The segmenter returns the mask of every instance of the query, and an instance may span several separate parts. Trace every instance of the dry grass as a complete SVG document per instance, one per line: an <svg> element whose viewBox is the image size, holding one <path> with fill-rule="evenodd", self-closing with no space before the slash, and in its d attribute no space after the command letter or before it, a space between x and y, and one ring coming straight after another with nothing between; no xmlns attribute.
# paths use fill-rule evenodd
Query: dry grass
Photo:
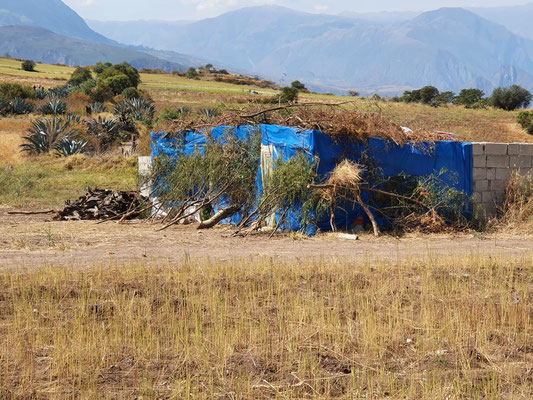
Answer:
<svg viewBox="0 0 533 400"><path fill-rule="evenodd" d="M529 233L533 232L533 175L522 175L516 172L510 179L507 186L504 203L501 209L499 218L489 221L489 228L492 230L510 233Z"/></svg>
<svg viewBox="0 0 533 400"><path fill-rule="evenodd" d="M286 264L269 261L195 262L188 259L176 265L108 265L86 269L71 268L7 269L0 276L0 398L60 399L64 398L285 399L349 399L358 398L381 399L530 399L533 395L533 261L530 254L521 259L507 260L475 256L390 262L338 262L314 261L298 264Z"/></svg>

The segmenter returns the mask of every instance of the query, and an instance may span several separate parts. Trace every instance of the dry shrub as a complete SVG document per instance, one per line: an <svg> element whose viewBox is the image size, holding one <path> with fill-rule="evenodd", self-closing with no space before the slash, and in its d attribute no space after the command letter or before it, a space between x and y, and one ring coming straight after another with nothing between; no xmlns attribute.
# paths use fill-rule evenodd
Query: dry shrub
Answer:
<svg viewBox="0 0 533 400"><path fill-rule="evenodd" d="M63 163L63 167L67 170L89 171L93 172L116 171L121 171L131 169L137 167L137 157L109 156L111 157L92 157L82 154L79 154L67 157Z"/></svg>
<svg viewBox="0 0 533 400"><path fill-rule="evenodd" d="M89 96L79 92L75 92L68 96L65 100L67 104L68 109L70 113L83 114L85 113L85 108L90 102Z"/></svg>
<svg viewBox="0 0 533 400"><path fill-rule="evenodd" d="M424 133L405 134L400 126L377 114L353 111L344 109L339 106L308 106L292 106L270 109L264 109L253 107L246 110L225 110L218 116L214 118L199 117L194 114L173 122L169 130L175 132L182 131L208 129L223 125L231 126L265 124L273 124L298 128L304 130L318 130L329 135L336 141L346 140L357 141L365 141L370 138L379 138L391 140L397 144L402 144L410 142L431 141L435 140L435 136Z"/></svg>
<svg viewBox="0 0 533 400"><path fill-rule="evenodd" d="M521 175L515 172L511 177L507 186L505 200L501 212L501 217L493 222L493 227L497 229L508 231L533 232L533 175Z"/></svg>

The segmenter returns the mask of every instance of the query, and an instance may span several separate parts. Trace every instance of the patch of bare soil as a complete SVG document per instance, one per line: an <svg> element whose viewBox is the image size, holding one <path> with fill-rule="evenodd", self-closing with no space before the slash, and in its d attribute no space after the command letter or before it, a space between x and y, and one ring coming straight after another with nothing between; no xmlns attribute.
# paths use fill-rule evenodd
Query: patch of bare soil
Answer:
<svg viewBox="0 0 533 400"><path fill-rule="evenodd" d="M61 222L52 220L52 215L9 215L12 209L0 208L0 266L26 265L72 265L83 266L110 262L134 262L140 260L162 262L180 261L186 258L210 258L220 260L247 258L270 258L286 260L301 260L317 258L355 260L392 259L403 259L416 256L465 255L472 253L490 255L519 256L533 253L533 236L476 235L472 234L444 235L410 235L400 238L385 236L376 239L370 234L362 234L358 241L344 239L332 234L324 234L309 238L293 233L281 234L269 240L268 234L258 234L245 237L231 237L232 229L222 228L199 232L194 226L177 226L161 232L156 231L161 225L137 221L120 224L113 222L98 223L89 221Z"/></svg>

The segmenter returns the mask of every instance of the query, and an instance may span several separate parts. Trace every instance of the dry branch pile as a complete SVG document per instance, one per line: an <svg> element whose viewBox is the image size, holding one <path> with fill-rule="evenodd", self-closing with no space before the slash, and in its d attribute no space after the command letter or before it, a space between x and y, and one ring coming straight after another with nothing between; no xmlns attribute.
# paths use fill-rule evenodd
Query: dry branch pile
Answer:
<svg viewBox="0 0 533 400"><path fill-rule="evenodd" d="M269 124L299 128L303 130L314 129L319 130L329 135L335 140L342 140L365 141L371 138L379 138L391 140L397 144L435 140L435 136L424 133L405 133L400 127L382 116L375 113L357 111L344 109L340 103L335 105L313 104L292 105L270 108L271 109L257 108L242 110L225 110L215 118L192 116L186 116L160 128L168 132L179 132L195 130L211 129L218 126L231 126Z"/></svg>
<svg viewBox="0 0 533 400"><path fill-rule="evenodd" d="M137 191L122 191L95 189L88 188L86 195L82 196L74 202L67 201L64 209L57 212L55 219L67 221L72 220L108 220L125 218L131 218L139 214L139 211L146 200Z"/></svg>

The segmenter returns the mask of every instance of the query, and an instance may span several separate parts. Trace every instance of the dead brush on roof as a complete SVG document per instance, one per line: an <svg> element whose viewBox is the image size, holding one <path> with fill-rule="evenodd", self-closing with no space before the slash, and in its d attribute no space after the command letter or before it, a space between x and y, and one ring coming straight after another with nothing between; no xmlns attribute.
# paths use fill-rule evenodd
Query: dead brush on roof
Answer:
<svg viewBox="0 0 533 400"><path fill-rule="evenodd" d="M405 133L399 125L393 123L386 118L375 113L350 110L344 109L341 103L336 105L310 104L282 106L269 109L255 107L242 110L224 110L214 118L210 118L200 115L188 115L160 126L158 130L173 132L208 130L218 126L233 126L269 124L294 127L304 130L318 130L329 135L336 141L366 141L371 138L380 138L390 140L399 145L424 141L434 141L436 136L423 132L412 134Z"/></svg>

